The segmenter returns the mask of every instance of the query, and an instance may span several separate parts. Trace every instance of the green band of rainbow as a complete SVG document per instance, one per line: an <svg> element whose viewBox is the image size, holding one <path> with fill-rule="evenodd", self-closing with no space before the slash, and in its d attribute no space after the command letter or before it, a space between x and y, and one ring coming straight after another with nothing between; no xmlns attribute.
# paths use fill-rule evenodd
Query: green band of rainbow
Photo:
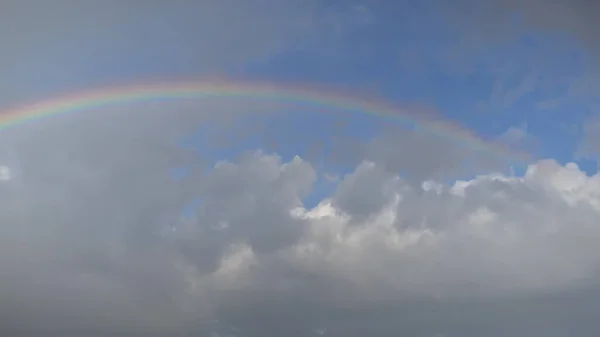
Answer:
<svg viewBox="0 0 600 337"><path fill-rule="evenodd" d="M78 92L0 112L0 130L4 130L38 120L64 114L88 111L97 108L126 103L158 100L172 100L188 98L220 97L225 98L246 98L252 100L263 100L302 104L348 112L367 114L397 122L410 123L422 132L430 133L467 146L474 150L505 158L510 160L525 161L530 159L526 153L514 151L501 144L484 140L473 133L452 123L413 114L380 100L366 100L328 90L322 90L303 85L297 86L279 83L251 82L220 80L209 81L173 82L159 82L152 84L123 85Z"/></svg>

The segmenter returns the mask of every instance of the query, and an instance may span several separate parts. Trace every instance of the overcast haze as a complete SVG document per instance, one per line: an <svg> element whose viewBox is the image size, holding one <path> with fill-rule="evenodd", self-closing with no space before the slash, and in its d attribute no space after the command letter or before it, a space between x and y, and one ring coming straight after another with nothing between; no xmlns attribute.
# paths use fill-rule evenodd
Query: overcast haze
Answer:
<svg viewBox="0 0 600 337"><path fill-rule="evenodd" d="M270 337L288 336L569 337L600 336L600 178L596 163L600 158L599 71L600 61L600 3L581 0L400 1L234 0L172 1L0 0L0 111L69 93L124 84L213 78L278 83L304 83L385 100L406 110L405 116L422 116L457 125L485 140L482 146L427 130L427 126L401 126L375 116L283 101L223 97L139 102L95 108L35 121L0 132L0 332L4 336L151 336Z"/></svg>

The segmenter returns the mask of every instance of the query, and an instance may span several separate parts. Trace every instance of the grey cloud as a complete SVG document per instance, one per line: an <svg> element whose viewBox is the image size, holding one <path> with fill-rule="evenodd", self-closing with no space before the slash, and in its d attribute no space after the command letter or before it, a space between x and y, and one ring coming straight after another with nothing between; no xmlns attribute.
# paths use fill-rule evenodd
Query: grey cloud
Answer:
<svg viewBox="0 0 600 337"><path fill-rule="evenodd" d="M594 115L586 119L583 124L581 130L581 140L575 154L579 158L585 158L597 161L597 163L600 159L600 116Z"/></svg>
<svg viewBox="0 0 600 337"><path fill-rule="evenodd" d="M600 233L593 220L598 211L598 200L593 195L598 177L583 179L585 175L572 165L563 168L550 160L532 165L523 179L494 176L482 176L470 182L427 193L414 193L411 187L400 180L396 185L391 185L369 164L363 164L346 183L351 184L360 176L372 182L368 190L390 188L402 199L394 205L395 195L380 199L382 214L356 213L360 217L350 226L343 216L330 213L326 201L321 207L304 214L308 230L303 239L287 250L263 259L251 273L258 280L245 296L243 302L228 301L220 315L242 330L258 335L273 332L301 336L314 326L326 327L332 336L374 333L384 336L401 334L416 335L445 331L450 335L487 335L491 336L570 333L586 336L596 333L586 312L596 307L592 300L584 300L597 296L597 272L595 241ZM348 189L342 180L339 190L332 196L331 205L338 205L349 194L359 194L362 189ZM554 309L570 305L577 315ZM576 315L582 318L586 327L578 326ZM285 286L286 275L297 281ZM257 326L256 321L270 322Z"/></svg>
<svg viewBox="0 0 600 337"><path fill-rule="evenodd" d="M357 168L355 172L344 177L337 189L334 195L335 206L354 217L364 221L365 217L379 212L392 197L396 187L394 179L395 175L385 171L373 163L362 163Z"/></svg>
<svg viewBox="0 0 600 337"><path fill-rule="evenodd" d="M204 182L200 184L197 194L201 201L194 216L195 230L175 233L185 244L183 253L198 269L213 271L219 258L230 243L241 242L249 244L258 257L275 252L296 242L302 233L302 224L290 218L288 210L302 205L302 199L309 193L316 178L316 173L309 164L298 158L289 163L281 163L280 158L257 152L243 157L238 164L226 163L219 163L211 173L203 178Z"/></svg>
<svg viewBox="0 0 600 337"><path fill-rule="evenodd" d="M560 106L561 102L560 98L556 99L551 99L543 101L538 102L536 105L536 109L542 111L554 109Z"/></svg>
<svg viewBox="0 0 600 337"><path fill-rule="evenodd" d="M513 150L522 152L527 153L535 153L538 148L539 150L540 144L539 139L533 135L528 131L528 127L527 123L523 122L518 125L509 127L506 131L499 136L497 140L508 148Z"/></svg>
<svg viewBox="0 0 600 337"><path fill-rule="evenodd" d="M493 0L480 2L467 0L455 3L442 6L445 17L460 34L462 38L473 39L478 39L482 42L495 43L511 40L516 34L522 33L523 26L513 25L507 26L516 15L520 15L520 19L527 26L552 32L564 32L579 40L592 52L597 53L598 32L594 29L593 20L600 7L596 2L583 0L577 1L558 0L550 2L541 0L528 0L524 1L512 0ZM488 47L487 43L482 48ZM472 29L476 26L480 29Z"/></svg>
<svg viewBox="0 0 600 337"><path fill-rule="evenodd" d="M190 302L188 268L181 262L184 245L173 247L160 234L177 223L181 211L192 198L198 195L203 182L197 175L185 185L172 181L167 172L174 166L192 166L202 172L203 163L197 161L195 150L180 147L177 140L193 131L201 123L208 123L226 133L236 124L230 121L248 106L233 100L200 100L191 105L156 103L92 110L4 131L1 138L2 165L8 165L16 177L0 184L1 264L5 276L0 292L4 302L1 331L20 331L40 329L47 332L69 330L86 333L107 329L114 332L141 331L169 333L190 320L202 321L206 306L197 306L198 295ZM256 103L254 108L267 112L274 106ZM295 187L282 182L282 190L286 191ZM75 321L70 317L82 317Z"/></svg>
<svg viewBox="0 0 600 337"><path fill-rule="evenodd" d="M506 92L504 96L504 107L511 107L519 100L529 94L535 91L537 84L537 77L530 75L522 80L516 87Z"/></svg>
<svg viewBox="0 0 600 337"><path fill-rule="evenodd" d="M362 157L382 164L388 170L394 172L401 172L414 184L419 184L428 179L451 179L461 175L472 174L481 170L489 171L506 170L506 158L501 158L498 154L479 149L475 150L467 142L457 141L422 129L408 130L390 128L367 145Z"/></svg>
<svg viewBox="0 0 600 337"><path fill-rule="evenodd" d="M43 127L35 124L3 135L16 152L23 171L21 179L2 184L0 265L5 274L0 291L2 302L11 304L1 307L3 331L111 335L142 333L170 335L214 332L244 336L275 335L306 336L323 327L329 336L428 334L486 333L492 331L542 331L536 327L550 317L562 317L556 328L569 329L576 319L559 313L542 314L552 306L567 303L575 310L594 309L594 304L570 293L580 285L592 286L598 271L595 259L597 197L592 193L596 178L585 177L575 168L544 161L532 167L524 180L482 176L471 182L422 191L419 186L400 177L382 159L363 163L341 180L330 200L333 209L352 217L349 227L341 215L328 214L327 200L309 214L298 210L317 177L313 166L299 157L288 162L268 152L250 152L230 162L219 163L175 183L164 173L171 165L187 161L187 152L172 141L217 111L234 114L249 105L221 104L179 108L162 105L147 107L145 118L136 126L135 112L120 108L70 119L57 119ZM193 218L181 219L178 212L192 196L202 199ZM523 322L513 311L523 306L540 313ZM362 156L396 142L369 142ZM547 300L542 291L567 291L566 299ZM423 171L445 163L420 161ZM115 124L110 114L121 114L126 124ZM401 151L388 153L388 161L406 155ZM418 149L423 143L413 140L411 146ZM512 295L499 303L498 295Z"/></svg>
<svg viewBox="0 0 600 337"><path fill-rule="evenodd" d="M530 75L522 79L516 86L507 89L502 82L502 75L499 75L494 82L490 96L489 102L483 103L485 102L480 103L480 106L485 109L512 109L516 102L517 102L528 95L537 90L538 85L538 81L536 77L532 75Z"/></svg>
<svg viewBox="0 0 600 337"><path fill-rule="evenodd" d="M467 75L476 70L483 70L496 79L496 87L490 89L490 105L480 103L479 110L487 111L507 108L524 96L535 91L538 97L528 97L542 105L556 99L556 93L561 91L560 104L576 102L587 104L597 103L600 53L599 35L594 22L600 8L594 1L494 0L484 1L462 0L451 2L435 1L430 5L431 11L435 13L433 26L440 30L440 34L447 40L438 53L418 55L423 59L449 73ZM534 43L525 44L522 39L534 36ZM426 35L430 26L423 23L421 30ZM395 9L399 14L404 7L399 4ZM572 71L577 61L577 70Z"/></svg>
<svg viewBox="0 0 600 337"><path fill-rule="evenodd" d="M506 10L518 10L522 11L525 21L540 28L552 30L562 30L571 34L582 42L596 56L600 56L600 50L598 44L600 36L597 30L593 28L593 23L598 12L600 12L600 5L593 1L580 0L578 1L554 1L550 3L545 1L534 0L528 1L505 1L499 2L500 6Z"/></svg>
<svg viewBox="0 0 600 337"><path fill-rule="evenodd" d="M38 98L49 91L66 91L78 86L102 85L131 79L148 80L228 74L252 63L259 63L285 51L306 49L319 50L332 44L333 35L345 35L356 26L364 25L363 13L343 4L330 8L317 1L283 1L261 0L249 2L236 0L191 2L178 0L167 3L160 1L84 1L62 0L51 3L34 0L18 1L8 0L1 3L0 42L4 51L0 57L0 68L3 74L0 80L0 105L16 104L25 100Z"/></svg>

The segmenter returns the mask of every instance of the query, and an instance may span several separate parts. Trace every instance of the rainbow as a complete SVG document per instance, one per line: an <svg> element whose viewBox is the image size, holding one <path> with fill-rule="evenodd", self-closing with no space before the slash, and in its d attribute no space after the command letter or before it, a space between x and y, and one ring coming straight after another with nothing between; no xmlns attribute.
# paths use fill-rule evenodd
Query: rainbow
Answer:
<svg viewBox="0 0 600 337"><path fill-rule="evenodd" d="M472 132L460 127L456 124L427 116L413 113L378 99L357 98L357 95L303 85L292 85L280 83L249 81L229 80L220 80L160 82L152 83L114 86L72 93L54 98L6 110L0 112L0 130L4 130L55 116L87 111L92 109L138 102L208 98L212 97L223 98L238 98L289 103L341 112L351 112L375 116L391 122L408 123L421 132L429 133L489 154L520 162L531 159L528 154L510 149L502 144L482 139Z"/></svg>

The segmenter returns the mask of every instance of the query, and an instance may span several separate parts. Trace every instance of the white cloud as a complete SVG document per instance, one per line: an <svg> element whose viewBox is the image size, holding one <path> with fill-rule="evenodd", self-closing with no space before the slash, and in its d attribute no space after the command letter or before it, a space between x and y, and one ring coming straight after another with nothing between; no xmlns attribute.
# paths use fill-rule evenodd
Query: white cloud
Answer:
<svg viewBox="0 0 600 337"><path fill-rule="evenodd" d="M324 264L320 270L342 275L354 284L365 286L361 291L384 292L381 296L389 298L395 294L443 294L447 296L464 296L468 293L486 295L518 291L541 291L577 287L582 283L594 281L598 271L594 257L599 253L593 244L600 231L594 219L600 210L600 176L588 177L573 164L562 167L551 161L544 161L530 166L525 177L481 176L472 181L447 187L440 192L418 193L400 180L395 184L380 180L371 180L370 189L389 188L391 193L380 193L376 202L379 208L370 217L362 218L360 225L351 225L355 208L347 211L330 206L338 201L334 199L306 212L305 217L312 219L310 234L300 246L308 261L319 261ZM372 196L363 194L364 189L347 190L343 186L337 191L344 197L350 196L372 200ZM359 167L354 174L374 178L376 173ZM351 175L342 184L356 180ZM477 292L472 292L472 285L477 285Z"/></svg>
<svg viewBox="0 0 600 337"><path fill-rule="evenodd" d="M0 166L0 181L6 182L4 181L10 181L12 177L11 171L9 167L5 166Z"/></svg>
<svg viewBox="0 0 600 337"><path fill-rule="evenodd" d="M300 292L305 299L326 307L330 305L358 309L374 303L401 303L405 301L435 301L424 310L434 310L454 301L494 302L504 298L522 298L522 305L529 305L527 298L552 293L561 293L594 286L600 270L596 257L599 253L596 243L600 236L600 230L595 221L600 211L600 176L587 176L573 164L563 166L549 160L532 164L523 177L510 177L497 174L482 175L470 181L460 182L423 193L393 174L383 175L375 163L365 162L341 181L337 191L312 210L289 206L290 221L296 220L304 228L303 235L298 241L259 259L258 266L248 278L258 280L251 287L259 296L293 298ZM357 204L342 201L349 197L361 200L361 196L375 206L351 208ZM251 297L245 300L255 303Z"/></svg>

